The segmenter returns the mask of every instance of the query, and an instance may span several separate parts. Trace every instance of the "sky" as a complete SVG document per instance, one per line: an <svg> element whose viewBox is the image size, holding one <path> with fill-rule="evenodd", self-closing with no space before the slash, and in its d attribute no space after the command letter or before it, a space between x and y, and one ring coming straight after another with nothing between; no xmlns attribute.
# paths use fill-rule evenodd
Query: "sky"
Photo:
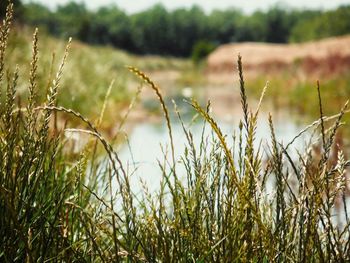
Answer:
<svg viewBox="0 0 350 263"><path fill-rule="evenodd" d="M230 7L235 7L240 9L247 13L253 12L258 9L265 10L274 5L280 3L284 3L291 7L298 8L327 9L331 9L343 4L350 4L350 0L284 0L282 1L274 0L201 0L76 0L76 2L85 2L86 6L91 9L94 9L104 5L115 4L126 11L128 13L133 13L147 9L157 3L162 3L167 9L171 10L182 7L190 7L195 4L200 5L207 13L214 9L226 9ZM72 0L23 0L23 2L38 2L53 8L58 4L64 4Z"/></svg>

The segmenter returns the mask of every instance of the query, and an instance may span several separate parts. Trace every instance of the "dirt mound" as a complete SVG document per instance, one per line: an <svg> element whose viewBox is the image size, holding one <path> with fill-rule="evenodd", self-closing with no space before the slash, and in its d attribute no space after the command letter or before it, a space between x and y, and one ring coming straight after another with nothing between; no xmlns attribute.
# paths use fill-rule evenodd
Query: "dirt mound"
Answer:
<svg viewBox="0 0 350 263"><path fill-rule="evenodd" d="M331 73L346 68L350 68L350 35L347 36L337 37L299 44L279 44L257 43L246 43L228 44L220 46L212 53L208 56L208 73L214 73L232 71L236 66L236 59L239 52L242 56L245 70L262 70L264 71L279 70L296 64L302 67L306 72L311 72L317 68L319 72L319 66L324 69L325 73Z"/></svg>

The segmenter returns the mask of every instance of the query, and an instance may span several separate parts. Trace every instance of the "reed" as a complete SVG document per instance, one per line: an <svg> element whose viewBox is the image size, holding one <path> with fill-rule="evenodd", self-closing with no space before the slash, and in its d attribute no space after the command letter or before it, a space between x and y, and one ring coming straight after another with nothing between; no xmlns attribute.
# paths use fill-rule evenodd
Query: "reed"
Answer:
<svg viewBox="0 0 350 263"><path fill-rule="evenodd" d="M43 102L38 94L46 85L39 85L38 78L39 63L38 30L33 33L32 58L28 70L28 95L24 100L18 92L18 82L21 77L18 67L11 69L6 59L7 43L13 16L12 4L9 4L0 32L0 81L2 96L0 127L0 249L0 262L256 262L348 262L350 258L350 224L348 204L348 168L350 163L337 141L337 132L341 127L348 103L341 108L339 114L329 117L324 114L319 85L317 86L320 118L300 132L292 141L284 144L277 140L272 115L268 118L271 134L270 142L256 144L257 119L266 88L262 92L258 108L254 111L248 106L242 58L238 56L238 66L243 118L234 136L225 135L209 111L210 103L204 109L194 100L189 102L203 120L203 130L200 143L196 144L191 130L187 128L175 104L175 109L187 140L184 153L178 158L174 153L176 145L172 136L172 121L160 87L143 72L133 67L128 68L150 86L159 100L169 132L171 158L164 152L164 159L158 162L163 176L157 191L150 192L144 184L142 193L135 193L130 184L130 174L119 157L118 153L99 130L113 83L106 93L100 116L95 123L78 112L58 104L57 97L69 52L70 40ZM66 131L88 134L92 139L78 154L71 151L64 136ZM57 127L55 114L72 116L80 123L79 127ZM304 150L298 151L293 148L294 142L308 131L313 135ZM123 125L136 99L134 99L119 127ZM101 145L104 154L97 153L97 145ZM142 96L141 87L135 96Z"/></svg>

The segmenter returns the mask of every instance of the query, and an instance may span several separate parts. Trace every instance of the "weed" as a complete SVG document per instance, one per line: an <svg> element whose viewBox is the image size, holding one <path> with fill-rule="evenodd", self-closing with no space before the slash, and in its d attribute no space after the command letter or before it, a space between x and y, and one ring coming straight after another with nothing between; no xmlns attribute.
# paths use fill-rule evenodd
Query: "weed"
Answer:
<svg viewBox="0 0 350 263"><path fill-rule="evenodd" d="M320 119L302 131L290 143L282 144L276 139L272 115L268 120L271 132L271 142L264 148L255 146L259 110L266 88L262 92L258 109L254 111L249 108L245 85L242 60L238 57L238 65L243 119L238 126L238 133L231 142L210 114L209 107L203 109L194 99L190 103L204 121L203 132L200 144L195 144L191 131L186 129L180 114L176 109L188 142L185 151L179 159L175 158L171 121L160 88L144 73L134 67L128 68L151 87L160 101L168 128L171 147L171 161L164 152L164 162L158 162L163 175L158 191L149 193L146 186L141 194L135 194L130 185L130 177L113 147L97 129L102 121L109 90L106 94L100 117L96 124L78 112L56 104L70 46L69 42L55 76L50 83L45 101L40 104L39 89L44 86L38 84L38 32L34 31L31 63L29 69L28 99L24 108L18 92L19 71L18 67L10 74L5 54L13 11L10 3L0 33L0 81L3 100L0 123L0 255L1 262L45 262L49 261L110 262L346 262L350 260L350 226L347 196L348 189L347 170L350 163L336 144L336 134L347 111L347 102L336 116L325 117L319 88L319 111ZM78 155L65 150L64 129L73 132L91 134L91 140ZM77 119L84 128L55 128L55 114L65 114ZM303 151L297 151L292 148L294 142L306 131L314 129L317 133ZM96 143L102 144L106 158L96 157ZM204 130L210 128L212 134L206 137Z"/></svg>

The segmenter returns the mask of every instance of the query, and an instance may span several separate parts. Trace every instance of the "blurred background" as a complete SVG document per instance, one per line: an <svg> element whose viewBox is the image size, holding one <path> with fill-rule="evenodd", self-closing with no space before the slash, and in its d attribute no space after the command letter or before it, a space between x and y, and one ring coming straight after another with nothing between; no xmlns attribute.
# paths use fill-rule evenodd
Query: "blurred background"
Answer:
<svg viewBox="0 0 350 263"><path fill-rule="evenodd" d="M185 57L192 56L197 46L205 46L209 49L225 43L250 41L255 42L284 43L301 42L342 35L349 33L349 5L344 4L349 1L287 1L283 2L271 1L246 1L242 4L234 1L166 1L145 0L139 1L79 1L75 2L59 0L48 1L40 0L33 1L23 0L15 0L16 5L18 22L33 26L38 26L54 36L63 37L72 37L77 40L96 45L109 45L139 54L155 54ZM6 1L2 1L2 11L6 5Z"/></svg>
<svg viewBox="0 0 350 263"><path fill-rule="evenodd" d="M125 115L129 118L127 131L141 129L140 135L160 133L155 136L162 137L160 106L152 91L143 86L124 66L129 65L137 67L148 74L160 87L170 106L172 98L178 103L183 114L191 116L191 110L183 99L194 97L204 105L210 98L212 106L212 114L224 125L231 127L241 116L239 101L239 84L237 70L237 54L242 54L248 95L254 108L266 81L270 81L262 114L271 112L275 115L281 138L291 131L296 132L303 126L318 117L318 106L316 80L320 80L325 116L337 113L348 98L350 93L350 1L243 1L157 1L153 0L131 1L63 1L58 0L44 1L15 0L16 23L10 42L9 58L13 64L29 65L31 56L31 39L34 28L39 27L40 65L39 69L40 95L45 96L47 84L58 63L68 37L74 37L69 61L66 68L59 98L59 104L74 109L93 119L98 119L109 86L114 79L102 127L108 135L114 135ZM7 1L0 1L0 15L4 16ZM130 102L133 106L132 112L128 114ZM23 82L23 93L27 85Z"/></svg>

